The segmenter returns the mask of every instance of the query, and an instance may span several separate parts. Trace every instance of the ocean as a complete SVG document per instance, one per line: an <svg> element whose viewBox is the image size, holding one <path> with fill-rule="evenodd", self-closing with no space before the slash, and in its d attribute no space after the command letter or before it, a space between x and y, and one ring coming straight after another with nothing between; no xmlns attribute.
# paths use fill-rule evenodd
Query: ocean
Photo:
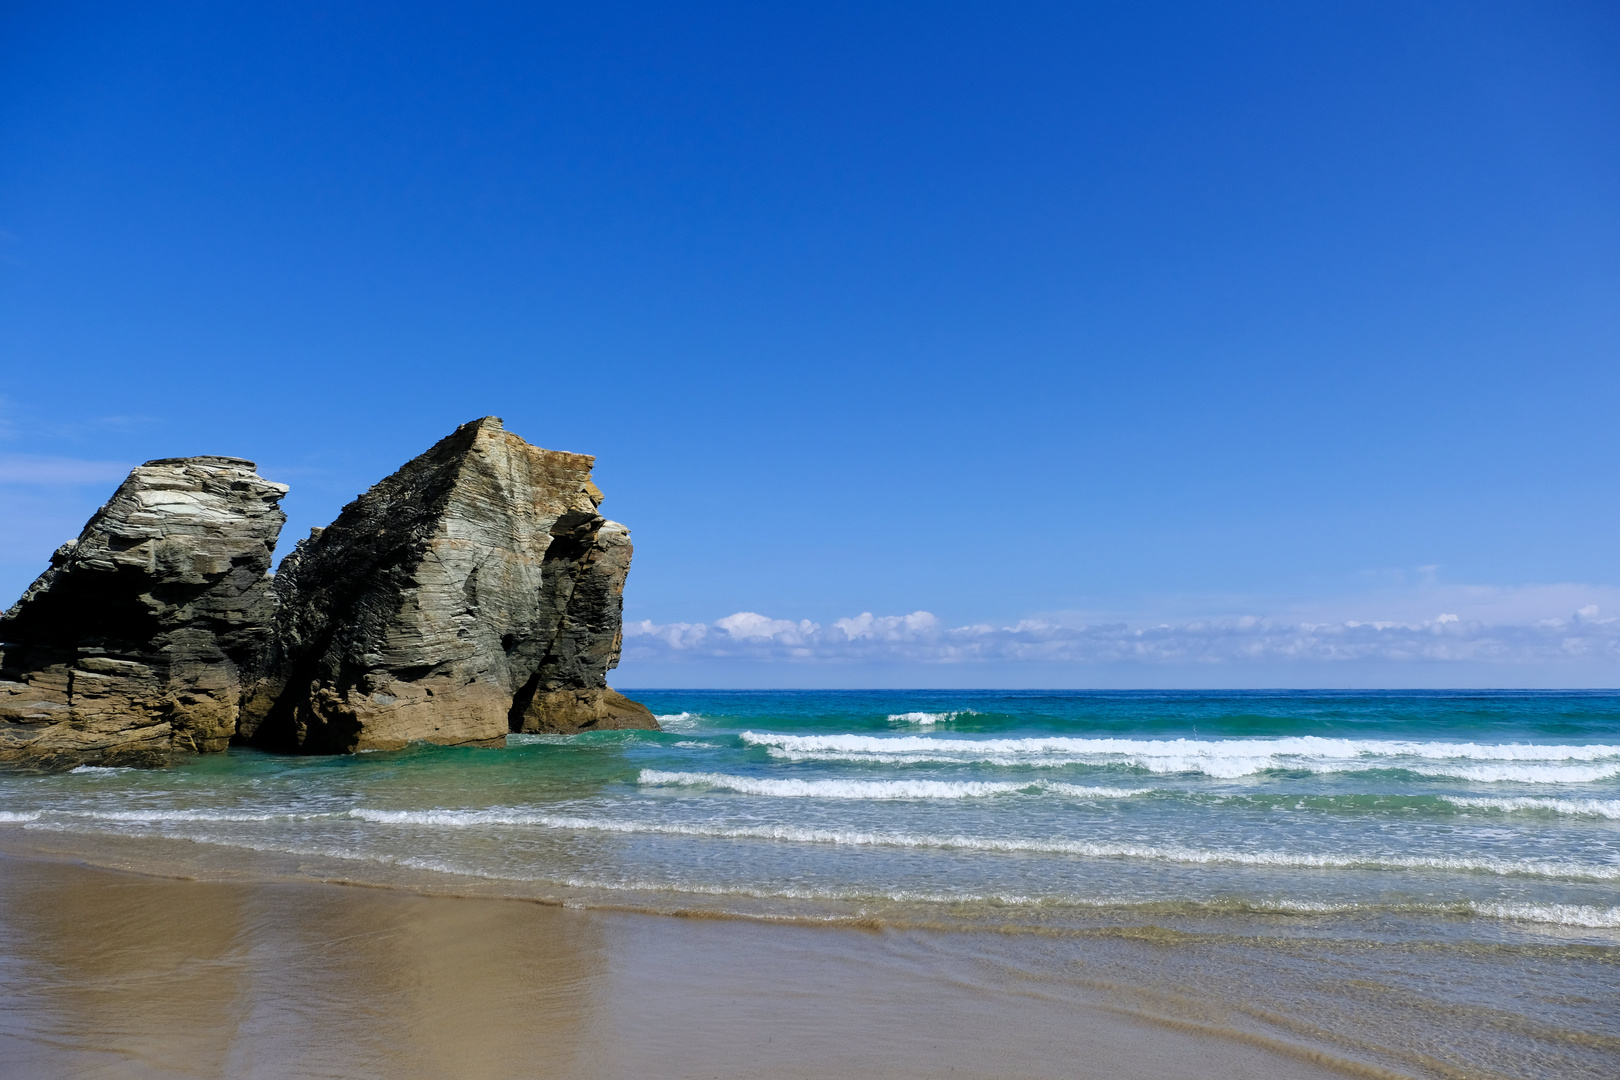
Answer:
<svg viewBox="0 0 1620 1080"><path fill-rule="evenodd" d="M506 750L422 747L342 757L280 757L242 748L156 770L82 768L59 774L0 774L0 825L67 850L121 838L161 838L167 863L214 875L267 856L286 872L326 880L537 899L575 906L934 934L1041 980L1086 978L1136 996L1176 993L1253 1005L1239 1025L1317 1043L1413 1075L1609 1075L1620 1058L1620 697L1606 692L1373 692L639 691L666 730L512 737Z"/></svg>

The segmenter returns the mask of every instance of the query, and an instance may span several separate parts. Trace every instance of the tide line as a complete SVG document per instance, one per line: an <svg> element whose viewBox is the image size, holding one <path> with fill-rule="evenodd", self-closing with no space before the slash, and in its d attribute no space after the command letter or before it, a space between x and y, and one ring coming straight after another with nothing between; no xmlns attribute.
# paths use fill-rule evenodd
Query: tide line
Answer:
<svg viewBox="0 0 1620 1080"><path fill-rule="evenodd" d="M1407 856L1347 853L1338 854L1193 848L1182 846L1028 838L1010 838L875 832L847 829L820 829L786 825L717 826L580 817L505 809L469 810L391 811L359 808L348 811L351 817L380 824L463 828L493 825L531 825L570 830L730 839L753 839L852 846L874 846L960 850L996 853L1039 853L1101 858L1123 858L1197 865L1218 864L1307 869L1428 870L1581 880L1620 880L1620 865L1558 861L1446 856Z"/></svg>

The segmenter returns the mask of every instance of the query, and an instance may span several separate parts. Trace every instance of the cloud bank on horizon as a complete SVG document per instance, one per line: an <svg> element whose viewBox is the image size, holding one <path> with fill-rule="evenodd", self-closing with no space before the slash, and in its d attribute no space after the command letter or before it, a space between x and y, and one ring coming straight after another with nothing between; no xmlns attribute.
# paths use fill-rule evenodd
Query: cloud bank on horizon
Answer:
<svg viewBox="0 0 1620 1080"><path fill-rule="evenodd" d="M927 610L883 617L866 612L823 625L809 620L776 619L754 612L739 612L709 623L636 621L624 624L626 661L733 660L800 664L867 662L956 665L992 662L1080 665L1245 665L1260 662L1459 662L1499 664L1620 663L1620 617L1604 616L1598 605L1588 605L1565 616L1517 623L1493 623L1444 611L1424 620L1303 622L1252 616L1199 619L1141 627L1124 622L1078 623L1026 618L1011 625L977 624L950 626Z"/></svg>

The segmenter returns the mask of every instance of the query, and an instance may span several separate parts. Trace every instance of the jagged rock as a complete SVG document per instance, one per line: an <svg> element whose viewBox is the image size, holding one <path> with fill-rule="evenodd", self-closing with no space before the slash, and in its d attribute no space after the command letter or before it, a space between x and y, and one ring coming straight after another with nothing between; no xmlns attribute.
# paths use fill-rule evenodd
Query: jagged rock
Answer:
<svg viewBox="0 0 1620 1080"><path fill-rule="evenodd" d="M237 728L243 665L254 665L267 644L273 604L267 571L285 516L277 505L288 489L257 476L255 463L232 457L203 456L154 460L132 471L107 504L93 516L78 539L57 550L47 570L0 621L0 759L61 759L65 761L143 760L175 750L222 751Z"/></svg>
<svg viewBox="0 0 1620 1080"><path fill-rule="evenodd" d="M330 527L313 532L283 563L273 586L280 605L272 649L243 711L238 736L267 747L322 752L396 748L412 741L495 746L512 730L576 731L585 728L658 727L650 712L607 688L605 675L618 662L623 588L631 553L628 530L596 513L602 495L590 481L591 456L536 449L490 417L464 425L348 505Z"/></svg>

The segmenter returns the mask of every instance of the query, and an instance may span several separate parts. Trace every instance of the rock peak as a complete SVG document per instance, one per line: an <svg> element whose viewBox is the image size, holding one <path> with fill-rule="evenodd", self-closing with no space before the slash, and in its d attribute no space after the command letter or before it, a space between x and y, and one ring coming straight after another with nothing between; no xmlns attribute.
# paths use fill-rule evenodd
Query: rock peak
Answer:
<svg viewBox="0 0 1620 1080"><path fill-rule="evenodd" d="M220 455L198 455L198 456L155 459L144 463L143 467L149 467L169 465L184 465L191 464L203 467L240 468L250 472L257 470L257 464L249 459Z"/></svg>

